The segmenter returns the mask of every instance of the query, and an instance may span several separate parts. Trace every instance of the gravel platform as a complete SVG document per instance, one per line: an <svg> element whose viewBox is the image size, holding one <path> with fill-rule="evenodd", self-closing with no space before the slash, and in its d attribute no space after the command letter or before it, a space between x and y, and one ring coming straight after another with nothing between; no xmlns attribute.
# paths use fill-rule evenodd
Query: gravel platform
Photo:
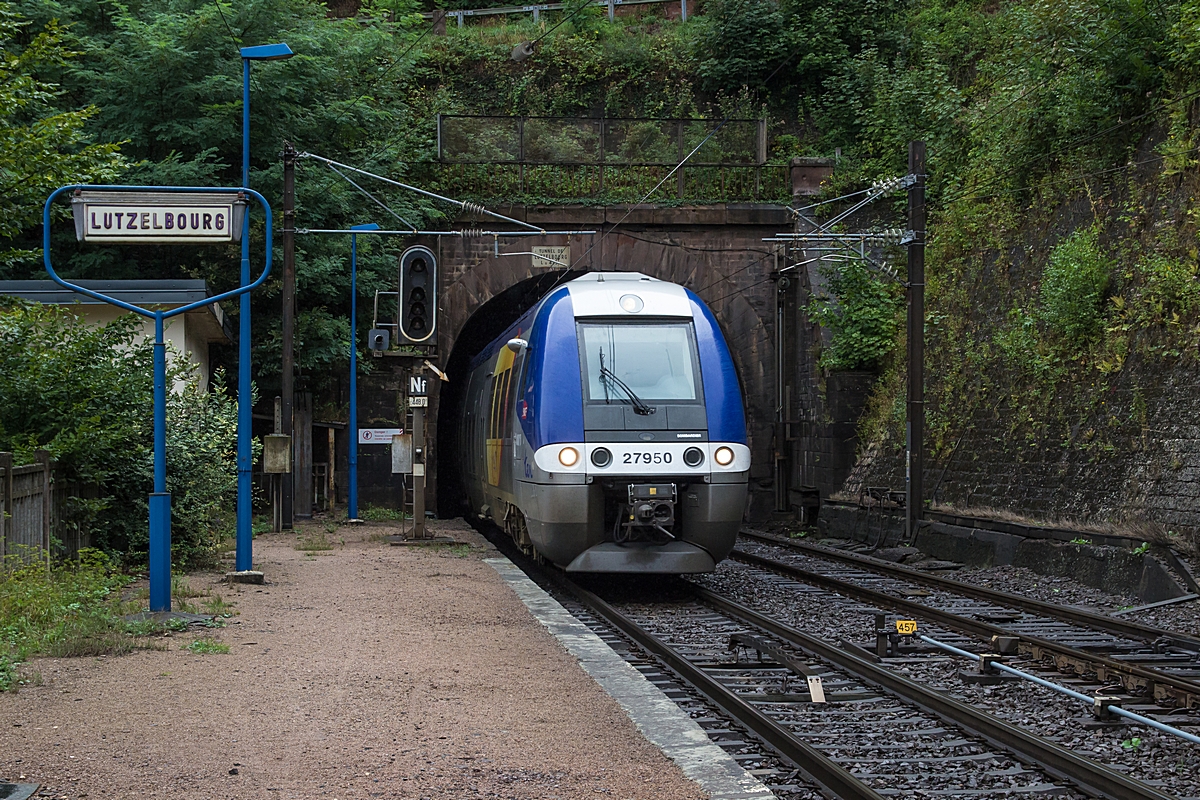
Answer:
<svg viewBox="0 0 1200 800"><path fill-rule="evenodd" d="M37 660L28 667L41 673L43 684L0 696L0 780L41 783L44 798L272 798L405 798L439 800L466 798L651 798L699 800L704 793L640 734L622 711L539 624L483 558L497 555L493 547L461 521L437 522L433 531L469 543L470 548L390 547L381 536L397 532L381 524L341 528L329 536L335 549L310 555L295 549L296 534L264 535L256 540L256 567L266 572L267 586L222 585L216 590L240 612L225 629L208 631L232 649L229 654L196 655L182 648L193 636L183 633L158 640L166 647L119 657ZM218 584L219 573L188 576L196 589Z"/></svg>

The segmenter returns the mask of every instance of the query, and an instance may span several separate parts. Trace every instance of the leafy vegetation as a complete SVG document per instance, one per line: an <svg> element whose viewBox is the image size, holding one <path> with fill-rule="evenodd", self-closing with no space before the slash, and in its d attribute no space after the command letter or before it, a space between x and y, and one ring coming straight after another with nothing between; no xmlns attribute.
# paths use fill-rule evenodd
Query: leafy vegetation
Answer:
<svg viewBox="0 0 1200 800"><path fill-rule="evenodd" d="M131 580L115 568L114 564L98 551L84 551L77 562L50 573L41 562L22 564L17 556L10 556L0 575L0 691L15 690L19 684L17 666L31 655L41 654L58 656L87 655L127 652L136 645L121 618L122 608L119 591Z"/></svg>
<svg viewBox="0 0 1200 800"><path fill-rule="evenodd" d="M109 183L125 165L115 142L91 143L85 127L99 109L90 105L71 110L59 108L59 87L42 77L46 72L63 68L76 53L69 48L65 31L56 20L50 20L40 29L32 30L29 21L17 16L9 3L0 3L0 244L41 223L41 209L46 197L58 186L71 182ZM0 267L40 255L39 248L24 249L0 247Z"/></svg>
<svg viewBox="0 0 1200 800"><path fill-rule="evenodd" d="M25 558L23 553L9 554L0 565L0 691L15 691L24 685L40 683L40 673L20 666L34 656L68 657L124 654L140 648L161 648L158 639L173 632L188 631L188 622L175 617L164 622L136 612L145 612L148 591L131 592L128 585L135 579L116 562L97 549L83 549L78 558L47 570L43 560ZM223 627L225 619L238 612L218 594L191 588L186 580L175 574L172 581L172 603L178 610L211 614L218 619L209 621L205 627ZM228 652L228 647L204 635L187 647L195 652ZM199 600L199 609L187 600Z"/></svg>
<svg viewBox="0 0 1200 800"><path fill-rule="evenodd" d="M144 337L139 318L128 315L100 328L88 325L68 309L14 303L0 310L0 450L12 451L18 463L29 463L36 449L46 449L56 461L58 479L99 488L99 497L75 500L70 509L70 523L90 530L94 545L110 553L127 554L140 564L148 547L147 496L153 485L152 432L152 349ZM203 392L194 380L169 395L167 407L167 488L172 494L172 546L174 560L182 567L209 559L230 525L228 513L236 487L236 407L223 391ZM193 378L187 360L181 357L169 359L168 384Z"/></svg>
<svg viewBox="0 0 1200 800"><path fill-rule="evenodd" d="M820 366L833 370L874 369L894 350L899 328L900 312L903 307L903 288L897 284L885 282L859 262L845 262L841 267L824 270L827 293L815 295L809 306L809 317L832 332L831 345L821 351Z"/></svg>
<svg viewBox="0 0 1200 800"><path fill-rule="evenodd" d="M687 24L665 20L657 7L609 22L602 9L586 9L539 42L536 56L518 65L507 57L516 43L536 38L556 21L515 17L430 35L411 0L374 0L343 19L312 0L253 0L237 5L180 0L97 5L89 0L20 0L4 7L0 97L34 98L0 120L0 130L43 132L48 162L25 194L4 193L6 258L0 260L0 278L40 277L38 214L47 185L110 176L133 183L239 183L241 44L288 40L299 57L253 68L251 185L279 197L282 142L416 183L438 185L434 120L437 113L633 117L767 116L772 126L771 162L841 151L831 193L904 172L907 141L929 143L929 244L927 259L928 427L934 462L943 462L983 412L998 449L1025 463L1054 448L1073 448L1098 461L1131 446L1146 430L1150 403L1136 375L1194 360L1200 312L1196 248L1200 2L1127 0L914 0L705 0ZM881 447L904 440L898 292L894 288L852 268L828 275L828 296L815 300L809 312L835 334L820 363L831 369L874 368L882 375L864 429ZM321 392L345 366L348 343L348 244L336 238L301 237L297 247L300 384ZM219 290L234 285L237 255L225 247L185 252L79 247L65 226L54 235L55 261L75 277L203 277ZM297 182L298 222L336 228L380 217L373 203L315 161L302 161ZM256 372L265 396L275 395L279 352L278 284L274 279L253 298ZM397 242L360 243L360 301L393 283ZM550 157L566 157L598 146L586 133L534 125L527 140ZM614 153L670 161L673 142L649 124L631 128ZM380 194L404 218L420 225L445 223L458 209L386 190ZM497 128L463 130L460 137L481 151L508 152L511 136ZM540 177L530 175L525 199L541 199ZM0 135L0 166L10 143L33 134ZM215 507L200 503L193 512L211 525ZM877 214L885 222L903 212L884 203ZM733 138L713 142L714 152L733 152ZM500 186L500 171L483 168L485 178ZM262 224L255 220L254 248L261 248ZM363 331L372 303L361 301Z"/></svg>
<svg viewBox="0 0 1200 800"><path fill-rule="evenodd" d="M1042 317L1048 326L1071 343L1083 344L1098 331L1101 321L1101 306L1104 292L1108 286L1111 266L1100 250L1097 239L1097 231L1093 228L1074 232L1056 246L1051 253L1043 273L1040 293Z"/></svg>
<svg viewBox="0 0 1200 800"><path fill-rule="evenodd" d="M210 637L201 637L188 644L185 649L194 654L227 654L231 651L229 645L222 643L218 640Z"/></svg>
<svg viewBox="0 0 1200 800"><path fill-rule="evenodd" d="M408 519L411 515L407 512L401 510L371 505L366 505L360 511L360 517L365 520L370 521L392 521Z"/></svg>

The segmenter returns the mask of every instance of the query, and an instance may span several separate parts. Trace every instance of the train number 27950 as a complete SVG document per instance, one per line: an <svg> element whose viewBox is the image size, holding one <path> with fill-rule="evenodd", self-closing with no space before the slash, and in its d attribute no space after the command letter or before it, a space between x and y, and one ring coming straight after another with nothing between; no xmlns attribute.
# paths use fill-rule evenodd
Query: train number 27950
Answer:
<svg viewBox="0 0 1200 800"><path fill-rule="evenodd" d="M656 464L671 463L672 457L671 452L628 452L624 454L623 461L624 464Z"/></svg>

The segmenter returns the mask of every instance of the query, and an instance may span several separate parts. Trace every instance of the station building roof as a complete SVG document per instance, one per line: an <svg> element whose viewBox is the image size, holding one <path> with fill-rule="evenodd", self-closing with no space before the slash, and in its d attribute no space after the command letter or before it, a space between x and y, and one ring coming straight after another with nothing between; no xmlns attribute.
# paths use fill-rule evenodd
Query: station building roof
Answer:
<svg viewBox="0 0 1200 800"><path fill-rule="evenodd" d="M81 286L139 307L178 307L213 296L205 280L199 279L175 280L84 280L72 281ZM87 305L108 305L101 301L72 291L50 280L0 280L0 296L11 296L38 303L64 305L76 304ZM186 315L201 325L205 340L212 342L234 341L232 327L219 305L215 303Z"/></svg>

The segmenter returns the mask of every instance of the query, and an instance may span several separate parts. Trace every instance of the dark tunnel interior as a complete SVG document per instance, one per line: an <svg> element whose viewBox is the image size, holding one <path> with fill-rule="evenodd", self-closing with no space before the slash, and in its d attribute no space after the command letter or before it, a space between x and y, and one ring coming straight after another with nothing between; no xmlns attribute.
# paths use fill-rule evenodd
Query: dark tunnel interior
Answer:
<svg viewBox="0 0 1200 800"><path fill-rule="evenodd" d="M441 389L436 432L438 499L437 515L442 518L461 516L469 512L466 493L456 455L462 451L459 441L458 418L463 405L470 360L556 285L585 273L578 271L556 270L539 274L517 283L484 303L466 322L458 335L445 368L450 380Z"/></svg>

